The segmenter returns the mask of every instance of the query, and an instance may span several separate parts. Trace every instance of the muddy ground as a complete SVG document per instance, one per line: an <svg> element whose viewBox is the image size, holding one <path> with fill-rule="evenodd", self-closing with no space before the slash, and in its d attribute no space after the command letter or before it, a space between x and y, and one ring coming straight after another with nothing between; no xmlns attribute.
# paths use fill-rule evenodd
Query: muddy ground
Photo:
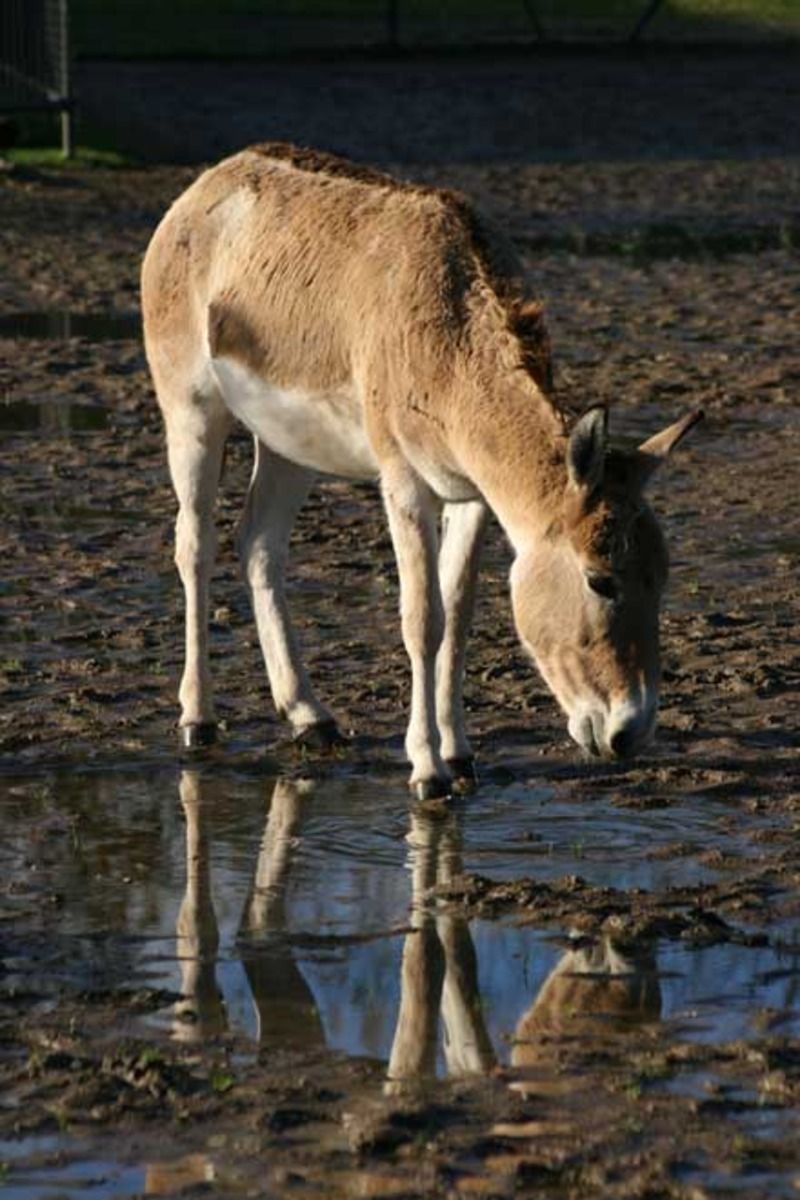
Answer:
<svg viewBox="0 0 800 1200"><path fill-rule="evenodd" d="M749 98L752 129L771 128L770 143L744 137L739 157L719 157L681 140L662 161L609 161L555 163L527 149L503 158L441 142L441 161L410 170L377 141L372 159L426 180L462 186L512 228L550 315L560 393L569 404L609 403L620 435L645 435L699 403L708 419L653 490L672 550L671 591L663 621L665 678L658 744L647 760L614 767L577 761L556 708L515 642L507 598L508 551L496 528L490 538L468 668L467 699L482 779L477 795L442 810L408 812L401 744L407 684L391 549L374 488L321 484L303 512L295 535L291 591L310 670L353 741L335 760L298 760L273 714L230 537L251 463L248 439L233 440L220 509L221 543L213 596L213 662L226 741L198 766L177 759L175 695L181 660L181 597L171 561L173 508L160 423L138 340L122 322L81 338L0 338L1 537L0 771L4 811L0 994L1 1154L9 1195L129 1194L197 1189L215 1194L644 1196L795 1195L800 1182L797 1142L800 759L797 494L800 145L759 69ZM153 878L185 896L182 960L215 963L214 923L176 847L189 836L189 862L204 862L231 834L221 815L238 787L244 809L278 777L269 812L304 847L295 805L308 787L336 807L340 841L386 819L388 842L402 847L409 820L411 888L380 932L405 948L397 988L412 1030L435 1023L443 960L461 980L472 1016L481 1009L463 939L529 929L565 955L566 974L543 971L504 1033L523 1050L481 1055L437 1082L408 1066L386 1087L388 1052L348 1052L317 1035L291 1036L311 1000L292 974L277 1032L244 1030L214 1019L214 988L125 970L102 956L108 930L131 941L153 926ZM158 217L196 169L163 165L118 171L6 169L0 175L0 316L41 310L123 317L137 312L137 264ZM669 1009L670 972L652 963L720 951L715 998L741 1008L744 1022L695 1037L693 1009ZM320 922L336 896L320 856L318 879L304 882ZM785 987L763 1002L761 954ZM264 840L268 872L279 859L275 829ZM466 854L453 852L452 821L466 829ZM553 812L568 814L568 833L546 833ZM735 120L746 75L739 66L730 119ZM378 935L354 922L349 945ZM509 800L509 834L491 819ZM86 971L69 966L80 936ZM195 1036L175 1036L182 1011ZM126 887L142 901L115 908Z"/></svg>

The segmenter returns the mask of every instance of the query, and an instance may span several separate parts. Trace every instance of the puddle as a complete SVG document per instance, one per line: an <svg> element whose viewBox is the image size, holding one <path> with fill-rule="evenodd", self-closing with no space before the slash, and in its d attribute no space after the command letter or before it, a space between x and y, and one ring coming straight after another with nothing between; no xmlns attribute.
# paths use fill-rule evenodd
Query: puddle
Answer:
<svg viewBox="0 0 800 1200"><path fill-rule="evenodd" d="M16 1167L12 1164L6 1173L6 1180L2 1187L4 1200L77 1200L88 1195L109 1198L135 1196L152 1192L146 1187L148 1175L147 1168L126 1166L112 1161L97 1160L59 1161L54 1162L36 1166L20 1165ZM0 1154L4 1154L13 1143L0 1143Z"/></svg>
<svg viewBox="0 0 800 1200"><path fill-rule="evenodd" d="M486 1074L499 1065L539 1076L550 1068L547 1046L555 1033L591 1040L658 1023L674 1038L702 1043L759 1037L767 1030L800 1037L800 932L783 930L789 950L726 944L697 948L666 940L631 952L606 939L590 941L502 921L471 920L431 902L429 889L466 869L499 878L526 875L547 879L577 871L591 883L630 887L662 887L713 875L689 854L674 862L646 859L644 850L680 829L683 842L705 850L724 808L705 799L671 810L662 827L658 813L619 812L606 802L557 803L546 788L488 789L436 819L409 811L405 787L363 777L308 782L227 769L53 773L1 781L0 804L5 836L0 852L2 876L14 883L0 895L4 956L1 995L24 994L29 1012L47 1012L59 997L85 991L115 993L150 987L181 996L152 1014L123 1017L125 1031L192 1044L234 1034L249 1056L280 1051L299 1066L332 1054L377 1062L387 1082ZM142 1190L142 1172L101 1160L16 1166L7 1153L9 1196L128 1195Z"/></svg>
<svg viewBox="0 0 800 1200"><path fill-rule="evenodd" d="M699 1195L728 1197L742 1195L773 1200L796 1200L797 1192L797 1181L774 1172L750 1169L738 1175L718 1170L709 1170L704 1166L684 1170L676 1173L679 1180L688 1187L694 1184L701 1185ZM689 1194L695 1194L693 1187Z"/></svg>
<svg viewBox="0 0 800 1200"><path fill-rule="evenodd" d="M93 342L113 340L141 339L141 318L138 312L112 313L75 313L67 311L28 311L1 315L0 320L0 338L18 339L66 340L72 338L84 338Z"/></svg>
<svg viewBox="0 0 800 1200"><path fill-rule="evenodd" d="M702 800L658 822L658 813L619 812L609 805L555 803L533 790L510 788L479 796L440 822L409 815L405 790L376 780L344 778L315 783L232 774L100 773L4 783L1 796L6 837L0 860L4 874L20 882L3 900L0 916L14 917L15 937L6 947L6 984L35 987L44 999L62 990L147 985L188 993L197 988L196 1010L164 1013L159 1020L181 1039L221 1024L255 1041L281 1034L282 1013L295 1014L299 996L306 1001L306 1032L292 1016L296 1044L307 1040L349 1054L389 1059L400 996L400 970L405 935L426 922L459 922L431 909L425 891L466 869L500 879L528 875L545 881L576 872L595 885L658 888L716 877L684 849L693 840L699 853L707 846L724 805ZM652 967L660 992L659 1017L679 1024L683 1036L716 1042L751 1036L758 1012L769 1010L771 1024L785 1034L800 1034L800 934L796 953L726 944L697 949L674 943L660 944ZM496 1055L503 1059L516 1024L565 954L580 961L553 933L500 921L460 922L476 958L476 990ZM642 852L660 839L670 839L679 820L684 851L679 861L647 860ZM39 941L35 920L25 934L26 915L41 895L59 899L47 912L47 937Z"/></svg>
<svg viewBox="0 0 800 1200"><path fill-rule="evenodd" d="M84 433L90 433L105 429L108 424L108 411L98 405L80 404L63 399L54 398L36 401L18 400L0 402L0 437L4 434L29 433L55 437Z"/></svg>
<svg viewBox="0 0 800 1200"><path fill-rule="evenodd" d="M145 1195L174 1195L194 1187L206 1189L216 1181L216 1172L210 1159L205 1154L191 1154L165 1161L150 1161L143 1165L127 1165L103 1157L100 1152L96 1158L85 1154L77 1158L73 1138L62 1135L28 1137L16 1140L0 1139L0 1163L3 1167L2 1192L5 1200L81 1200L88 1195L109 1198Z"/></svg>

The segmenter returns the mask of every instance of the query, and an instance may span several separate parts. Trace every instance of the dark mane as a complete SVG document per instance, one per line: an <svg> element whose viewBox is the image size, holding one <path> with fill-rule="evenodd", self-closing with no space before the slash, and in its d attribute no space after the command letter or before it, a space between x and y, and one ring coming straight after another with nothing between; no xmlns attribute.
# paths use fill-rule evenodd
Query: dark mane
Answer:
<svg viewBox="0 0 800 1200"><path fill-rule="evenodd" d="M309 173L349 179L353 181L392 190L415 191L421 190L410 184L367 166L355 163L330 153L283 142L266 142L248 146L246 151L268 158L284 161L296 169Z"/></svg>

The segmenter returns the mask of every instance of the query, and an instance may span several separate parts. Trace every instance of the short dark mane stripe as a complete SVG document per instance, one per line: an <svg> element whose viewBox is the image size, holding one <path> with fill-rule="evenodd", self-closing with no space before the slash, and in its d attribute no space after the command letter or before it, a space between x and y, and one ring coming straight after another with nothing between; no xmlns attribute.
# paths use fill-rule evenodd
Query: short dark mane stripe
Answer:
<svg viewBox="0 0 800 1200"><path fill-rule="evenodd" d="M349 179L358 182L393 190L408 191L419 191L423 190L370 167L355 163L330 153L283 142L266 142L248 146L247 151L269 158L284 161L296 169L309 173Z"/></svg>

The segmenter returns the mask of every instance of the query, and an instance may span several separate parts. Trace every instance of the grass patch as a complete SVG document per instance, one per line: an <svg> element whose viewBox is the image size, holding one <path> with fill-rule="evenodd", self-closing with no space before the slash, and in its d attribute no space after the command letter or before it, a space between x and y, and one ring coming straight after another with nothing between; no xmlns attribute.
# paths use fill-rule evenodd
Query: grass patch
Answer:
<svg viewBox="0 0 800 1200"><path fill-rule="evenodd" d="M92 146L78 145L70 159L65 159L59 147L50 146L18 147L7 150L3 156L6 160L19 165L50 168L75 166L103 168L122 168L134 165L134 160L118 151L99 149Z"/></svg>
<svg viewBox="0 0 800 1200"><path fill-rule="evenodd" d="M94 167L110 169L134 166L137 161L118 149L115 139L90 123L79 121L77 131L81 139L75 146L72 158L68 160L64 159L59 143L59 128L58 117L41 114L22 114L10 117L15 127L16 137L15 144L2 152L2 157L8 161L23 166L54 168L69 166Z"/></svg>

